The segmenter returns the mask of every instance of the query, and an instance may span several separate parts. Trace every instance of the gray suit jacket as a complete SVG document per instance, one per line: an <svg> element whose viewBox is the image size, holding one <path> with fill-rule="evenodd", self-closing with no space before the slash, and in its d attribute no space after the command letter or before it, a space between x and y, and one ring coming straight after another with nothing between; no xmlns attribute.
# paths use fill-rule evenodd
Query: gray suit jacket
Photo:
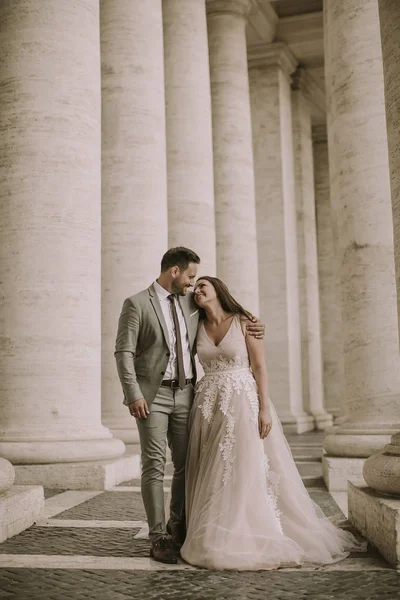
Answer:
<svg viewBox="0 0 400 600"><path fill-rule="evenodd" d="M124 302L119 321L115 353L118 372L124 394L124 404L128 404L143 397L147 402L148 406L153 402L161 383L168 364L169 356L169 340L168 331L157 294L153 284L148 288L128 298ZM185 297L179 295L179 300L187 326L193 365L195 360L193 356L199 316L198 308L194 301L193 295L190 291Z"/></svg>

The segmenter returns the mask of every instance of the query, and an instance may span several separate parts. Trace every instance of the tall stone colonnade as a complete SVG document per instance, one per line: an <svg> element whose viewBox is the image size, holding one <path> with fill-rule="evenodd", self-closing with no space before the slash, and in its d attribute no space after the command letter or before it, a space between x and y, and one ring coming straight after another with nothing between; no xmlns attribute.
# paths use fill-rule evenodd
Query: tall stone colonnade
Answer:
<svg viewBox="0 0 400 600"><path fill-rule="evenodd" d="M75 488L103 488L137 474L140 459L136 451L126 454L124 442L134 445L138 440L135 425L123 405L113 354L118 317L124 298L149 285L158 274L161 256L170 245L188 245L202 256L201 272L221 275L241 302L258 314L258 291L254 183L245 29L251 0L231 3L177 0L110 1L86 0L65 5L58 0L45 0L39 5L21 0L0 8L1 56L8 58L0 63L1 99L1 229L0 256L2 288L0 318L1 425L2 489L11 489L13 483ZM227 72L223 58L237 52ZM235 129L231 144L226 144L225 133ZM214 60L210 62L209 49L215 42ZM225 77L233 70L233 86ZM230 35L230 22L235 24L234 36ZM231 94L238 84L241 94Z"/></svg>
<svg viewBox="0 0 400 600"><path fill-rule="evenodd" d="M23 497L30 508L21 527L31 524L44 502L41 486L104 489L139 474L138 436L135 423L124 406L113 355L118 318L124 299L150 285L158 275L161 257L168 247L184 244L197 252L202 260L199 273L221 276L238 300L266 324L264 344L269 376L269 392L287 433L326 430L323 459L325 482L332 491L349 490L349 516L361 530L363 513L374 510L376 493L399 494L400 372L398 322L400 282L399 140L400 14L397 0L325 0L322 12L284 17L277 2L258 0L46 0L17 0L0 6L0 195L0 503ZM16 532L0 526L0 540ZM365 533L379 546L372 530Z"/></svg>
<svg viewBox="0 0 400 600"><path fill-rule="evenodd" d="M323 458L326 481L329 489L348 490L349 519L382 553L390 563L399 566L398 522L400 514L400 412L399 297L396 293L396 283L399 279L398 249L399 245L398 184L399 171L398 142L400 138L398 89L400 79L399 58L400 10L397 2L369 0L338 1L334 4L324 0L325 76L326 80L331 210L335 241L336 266L340 293L343 363L342 395L345 406L345 414L338 427L328 433L324 442L325 454Z"/></svg>

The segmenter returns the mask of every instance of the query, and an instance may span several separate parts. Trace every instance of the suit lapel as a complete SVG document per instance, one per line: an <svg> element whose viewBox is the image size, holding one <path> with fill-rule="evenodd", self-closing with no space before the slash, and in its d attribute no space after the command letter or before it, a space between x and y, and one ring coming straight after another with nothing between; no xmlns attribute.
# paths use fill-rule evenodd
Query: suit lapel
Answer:
<svg viewBox="0 0 400 600"><path fill-rule="evenodd" d="M169 348L170 343L168 331L167 327L162 310L158 296L154 289L152 284L148 289L151 303L155 312L163 332L166 343Z"/></svg>

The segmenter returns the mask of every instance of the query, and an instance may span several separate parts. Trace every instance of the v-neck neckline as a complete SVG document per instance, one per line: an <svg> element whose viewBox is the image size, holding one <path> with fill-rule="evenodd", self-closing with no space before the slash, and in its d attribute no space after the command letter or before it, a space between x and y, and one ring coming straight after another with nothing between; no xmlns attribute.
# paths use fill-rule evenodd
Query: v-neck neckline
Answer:
<svg viewBox="0 0 400 600"><path fill-rule="evenodd" d="M209 342L216 348L218 348L222 343L225 339L230 331L232 327L233 322L236 316L237 315L233 315L231 322L225 334L218 344L214 344L216 343L212 341L207 332L205 325L204 320L202 322L203 328L206 336Z"/></svg>

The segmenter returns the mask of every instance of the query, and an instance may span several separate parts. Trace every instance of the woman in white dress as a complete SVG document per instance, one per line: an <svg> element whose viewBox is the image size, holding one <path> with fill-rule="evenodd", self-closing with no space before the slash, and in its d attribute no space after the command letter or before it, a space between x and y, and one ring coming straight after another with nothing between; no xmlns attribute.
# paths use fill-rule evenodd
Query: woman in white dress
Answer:
<svg viewBox="0 0 400 600"><path fill-rule="evenodd" d="M181 557L190 564L211 569L257 570L309 564L320 565L344 559L351 550L361 550L361 546L351 534L335 527L310 498L299 475L274 407L268 396L268 384L262 340L246 335L245 326L251 315L235 301L222 281L212 277L201 277L195 285L195 297L202 316L197 336L197 352L205 374L198 383L189 424L190 434L186 471L186 503L187 537L181 549Z"/></svg>

